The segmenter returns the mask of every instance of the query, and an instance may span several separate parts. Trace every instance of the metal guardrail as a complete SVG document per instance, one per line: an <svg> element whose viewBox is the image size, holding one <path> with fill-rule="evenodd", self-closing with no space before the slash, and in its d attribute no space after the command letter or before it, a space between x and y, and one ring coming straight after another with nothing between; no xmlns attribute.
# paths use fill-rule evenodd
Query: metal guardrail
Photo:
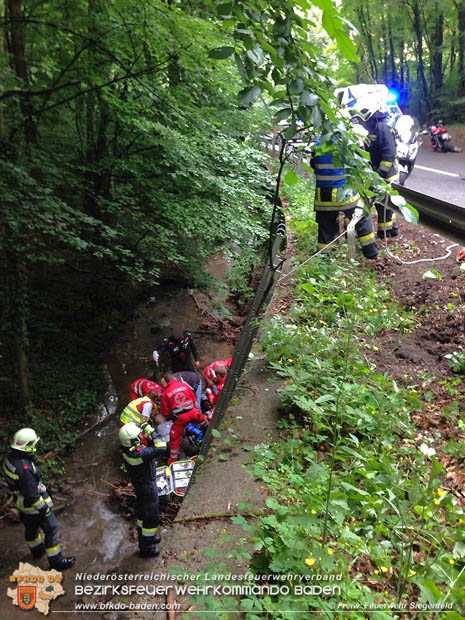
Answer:
<svg viewBox="0 0 465 620"><path fill-rule="evenodd" d="M432 226L436 231L456 241L465 243L465 208L421 193L397 184L392 185L407 202L418 210L420 217L420 221Z"/></svg>

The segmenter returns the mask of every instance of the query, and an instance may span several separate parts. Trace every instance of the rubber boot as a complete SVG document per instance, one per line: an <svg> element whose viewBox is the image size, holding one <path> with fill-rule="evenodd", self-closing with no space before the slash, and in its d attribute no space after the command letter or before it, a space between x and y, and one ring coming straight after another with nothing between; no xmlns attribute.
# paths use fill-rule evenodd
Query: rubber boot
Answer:
<svg viewBox="0 0 465 620"><path fill-rule="evenodd" d="M60 553L59 555L49 558L50 568L60 571L65 570L72 567L77 559L73 556L65 557Z"/></svg>
<svg viewBox="0 0 465 620"><path fill-rule="evenodd" d="M162 550L160 547L152 546L140 549L140 557L155 557L159 555Z"/></svg>
<svg viewBox="0 0 465 620"><path fill-rule="evenodd" d="M31 552L34 559L38 559L42 557L45 552L45 546L42 542L42 544L36 546L32 548L31 547Z"/></svg>

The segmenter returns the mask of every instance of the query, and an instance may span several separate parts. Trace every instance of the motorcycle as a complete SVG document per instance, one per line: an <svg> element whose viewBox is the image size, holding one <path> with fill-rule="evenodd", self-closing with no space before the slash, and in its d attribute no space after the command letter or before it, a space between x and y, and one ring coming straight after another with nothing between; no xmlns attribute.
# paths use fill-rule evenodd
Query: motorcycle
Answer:
<svg viewBox="0 0 465 620"><path fill-rule="evenodd" d="M407 115L401 115L396 118L392 126L395 132L397 156L399 167L399 184L403 186L406 180L414 168L419 148L422 142L419 131L420 127L418 122L414 117Z"/></svg>
<svg viewBox="0 0 465 620"><path fill-rule="evenodd" d="M447 128L443 126L443 121L439 120L437 124L432 125L422 132L423 135L430 135L432 150L438 152L460 152L460 149L451 146L451 141L452 137Z"/></svg>

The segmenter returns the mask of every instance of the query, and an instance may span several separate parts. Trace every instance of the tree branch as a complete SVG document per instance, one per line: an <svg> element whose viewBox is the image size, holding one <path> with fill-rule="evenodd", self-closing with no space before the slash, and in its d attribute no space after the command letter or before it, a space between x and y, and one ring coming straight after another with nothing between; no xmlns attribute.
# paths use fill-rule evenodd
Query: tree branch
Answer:
<svg viewBox="0 0 465 620"><path fill-rule="evenodd" d="M43 96L67 87L80 85L81 81L79 80L71 80L63 84L40 90L18 89L12 89L4 91L0 93L0 100L15 96L26 97L39 96Z"/></svg>

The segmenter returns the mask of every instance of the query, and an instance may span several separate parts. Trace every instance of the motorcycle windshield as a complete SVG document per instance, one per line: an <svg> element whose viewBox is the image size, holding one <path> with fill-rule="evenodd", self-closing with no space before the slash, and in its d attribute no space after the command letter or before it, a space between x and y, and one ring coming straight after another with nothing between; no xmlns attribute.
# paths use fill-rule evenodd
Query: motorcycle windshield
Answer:
<svg viewBox="0 0 465 620"><path fill-rule="evenodd" d="M408 144L408 143L412 142L417 138L419 130L419 123L415 118L408 115L402 115L397 121L395 125L395 129L401 141Z"/></svg>

